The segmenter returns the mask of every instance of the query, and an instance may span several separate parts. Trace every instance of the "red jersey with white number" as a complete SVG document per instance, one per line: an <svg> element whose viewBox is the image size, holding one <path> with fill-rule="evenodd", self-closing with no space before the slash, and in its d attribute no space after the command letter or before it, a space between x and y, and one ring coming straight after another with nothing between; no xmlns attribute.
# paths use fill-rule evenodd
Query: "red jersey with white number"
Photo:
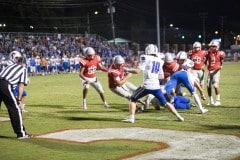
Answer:
<svg viewBox="0 0 240 160"><path fill-rule="evenodd" d="M194 63L193 69L198 70L203 69L204 65L204 62L206 54L207 54L206 51L201 50L197 51L195 51L191 50L190 52L189 50L189 57Z"/></svg>
<svg viewBox="0 0 240 160"><path fill-rule="evenodd" d="M172 74L179 70L179 64L175 61L174 61L170 63L164 63L163 67L164 77L165 79L172 76Z"/></svg>
<svg viewBox="0 0 240 160"><path fill-rule="evenodd" d="M96 55L93 57L94 58L90 60L85 57L80 60L80 65L81 67L85 67L83 74L84 76L88 78L92 78L96 77L96 71L98 67L98 65L101 61L101 60L100 56Z"/></svg>
<svg viewBox="0 0 240 160"><path fill-rule="evenodd" d="M208 51L207 56L206 54L206 58L208 63L208 69L209 71L219 69L221 66L221 62L222 60L225 56L225 52L221 51L213 51L215 52Z"/></svg>
<svg viewBox="0 0 240 160"><path fill-rule="evenodd" d="M114 66L112 66L109 68L108 75L108 82L109 88L116 88L118 86L116 82L116 80L122 80L124 76L124 72L121 70L114 68Z"/></svg>

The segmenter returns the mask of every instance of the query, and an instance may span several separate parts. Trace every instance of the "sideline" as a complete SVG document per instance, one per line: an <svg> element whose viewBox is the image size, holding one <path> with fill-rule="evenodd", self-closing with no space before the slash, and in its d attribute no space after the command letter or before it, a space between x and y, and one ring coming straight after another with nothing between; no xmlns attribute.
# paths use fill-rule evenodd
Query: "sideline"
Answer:
<svg viewBox="0 0 240 160"><path fill-rule="evenodd" d="M92 141L106 140L117 139L126 139L139 140L159 142L165 143L169 145L169 148L162 150L139 155L132 157L126 158L129 160L139 160L146 159L144 160L160 159L158 158L165 159L219 159L217 160L226 159L234 159L240 157L240 138L236 136L229 135L211 134L185 131L181 131L160 129L153 129L137 127L131 127L127 128L117 128L95 129L80 129L68 130L52 133L41 135L34 137L37 138L52 139L62 141L68 141L84 143L89 143Z"/></svg>

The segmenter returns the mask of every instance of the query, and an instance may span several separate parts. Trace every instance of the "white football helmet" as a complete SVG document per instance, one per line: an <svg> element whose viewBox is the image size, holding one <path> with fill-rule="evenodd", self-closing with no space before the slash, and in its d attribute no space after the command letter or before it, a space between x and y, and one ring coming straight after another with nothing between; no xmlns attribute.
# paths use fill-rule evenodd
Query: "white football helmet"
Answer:
<svg viewBox="0 0 240 160"><path fill-rule="evenodd" d="M18 51L12 51L10 54L12 59L16 60L14 59L18 58L22 57L21 53Z"/></svg>
<svg viewBox="0 0 240 160"><path fill-rule="evenodd" d="M216 40L212 40L209 44L210 48L212 46L216 46L217 47L217 51L220 47L220 42Z"/></svg>
<svg viewBox="0 0 240 160"><path fill-rule="evenodd" d="M95 51L92 47L88 47L84 49L85 56L86 55L94 55L95 53Z"/></svg>
<svg viewBox="0 0 240 160"><path fill-rule="evenodd" d="M113 59L113 63L116 64L124 64L125 62L124 58L121 56L115 56Z"/></svg>
<svg viewBox="0 0 240 160"><path fill-rule="evenodd" d="M193 48L199 48L197 47L201 48L201 43L197 41L193 43Z"/></svg>
<svg viewBox="0 0 240 160"><path fill-rule="evenodd" d="M171 53L167 52L165 56L165 62L169 62L167 63L173 62L173 57Z"/></svg>
<svg viewBox="0 0 240 160"><path fill-rule="evenodd" d="M152 54L156 54L157 56L158 52L158 47L157 46L153 44L151 44L147 45L147 47L145 49L145 54L149 55Z"/></svg>
<svg viewBox="0 0 240 160"><path fill-rule="evenodd" d="M186 70L193 67L194 66L194 62L192 60L188 59L182 64L182 68Z"/></svg>
<svg viewBox="0 0 240 160"><path fill-rule="evenodd" d="M187 53L185 51L182 51L178 52L178 53L176 57L178 59L187 59Z"/></svg>

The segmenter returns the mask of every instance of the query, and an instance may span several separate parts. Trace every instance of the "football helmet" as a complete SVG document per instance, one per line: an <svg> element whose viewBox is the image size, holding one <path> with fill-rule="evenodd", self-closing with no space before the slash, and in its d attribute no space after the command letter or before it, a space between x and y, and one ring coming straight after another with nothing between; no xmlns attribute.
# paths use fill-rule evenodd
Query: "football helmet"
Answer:
<svg viewBox="0 0 240 160"><path fill-rule="evenodd" d="M173 57L171 53L167 52L165 56L165 62L169 62L167 63L173 62Z"/></svg>
<svg viewBox="0 0 240 160"><path fill-rule="evenodd" d="M197 47L201 48L201 43L197 41L193 43L193 48L199 48Z"/></svg>
<svg viewBox="0 0 240 160"><path fill-rule="evenodd" d="M115 56L113 60L113 63L116 64L124 64L125 62L124 58L121 56Z"/></svg>
<svg viewBox="0 0 240 160"><path fill-rule="evenodd" d="M186 69L191 68L194 66L194 62L192 60L188 59L182 64L182 68L186 70Z"/></svg>
<svg viewBox="0 0 240 160"><path fill-rule="evenodd" d="M21 53L18 51L12 51L10 54L12 59L16 60L14 59L18 58L22 57Z"/></svg>
<svg viewBox="0 0 240 160"><path fill-rule="evenodd" d="M209 44L210 47L213 46L217 47L217 51L220 47L220 42L216 40L212 40Z"/></svg>
<svg viewBox="0 0 240 160"><path fill-rule="evenodd" d="M94 55L95 54L95 50L91 47L87 47L87 49L86 47L84 51L85 55Z"/></svg>
<svg viewBox="0 0 240 160"><path fill-rule="evenodd" d="M154 54L158 54L158 47L157 46L153 44L151 44L147 45L147 47L145 49L145 54L147 55Z"/></svg>
<svg viewBox="0 0 240 160"><path fill-rule="evenodd" d="M182 51L178 52L178 53L176 57L178 59L187 59L187 53L185 51Z"/></svg>

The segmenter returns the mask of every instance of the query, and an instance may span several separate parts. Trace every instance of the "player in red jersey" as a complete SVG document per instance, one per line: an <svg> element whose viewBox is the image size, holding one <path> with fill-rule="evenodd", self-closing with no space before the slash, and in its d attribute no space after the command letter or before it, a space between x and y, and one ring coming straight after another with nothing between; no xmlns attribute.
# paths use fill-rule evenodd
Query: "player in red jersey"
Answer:
<svg viewBox="0 0 240 160"><path fill-rule="evenodd" d="M113 59L113 63L110 67L108 73L108 81L109 89L114 93L129 100L134 91L137 89L137 86L127 81L132 75L132 73L126 72L124 70L125 61L122 56L115 56ZM143 105L145 105L143 101L141 100L139 100L137 101ZM139 109L143 110L142 109L141 106Z"/></svg>
<svg viewBox="0 0 240 160"><path fill-rule="evenodd" d="M193 49L188 52L188 55L190 59L194 62L194 65L192 69L192 74L196 77L198 78L199 82L201 88L203 89L205 76L205 72L204 68L205 64L204 64L206 53L207 55L207 52L201 49L201 43L199 42L194 42L193 45ZM206 100L206 97L203 95L200 97L204 100Z"/></svg>
<svg viewBox="0 0 240 160"><path fill-rule="evenodd" d="M221 51L220 48L220 42L215 40L212 40L209 45L210 47L206 56L205 64L209 65L208 66L207 69L208 67L207 87L208 94L209 98L209 102L208 105L220 106L221 105L220 98L219 84L220 76L220 71L222 67L224 56L225 58L225 52ZM212 84L214 88L216 96L216 101L215 104L212 95Z"/></svg>
<svg viewBox="0 0 240 160"><path fill-rule="evenodd" d="M103 71L107 73L107 69L101 64L101 60L100 56L96 55L94 48L88 47L84 50L86 57L82 58L80 61L80 71L79 75L83 85L83 100L82 105L83 109L87 109L86 100L87 95L88 91L90 85L95 88L100 95L101 98L106 108L109 107L106 101L104 96L104 92L101 84L97 79L96 75L96 71L98 68Z"/></svg>
<svg viewBox="0 0 240 160"><path fill-rule="evenodd" d="M174 60L172 54L170 53L166 53L164 61L165 61L163 66L164 78L165 83L164 84L169 81L173 73L174 73L179 70L179 63L178 65L177 61Z"/></svg>

